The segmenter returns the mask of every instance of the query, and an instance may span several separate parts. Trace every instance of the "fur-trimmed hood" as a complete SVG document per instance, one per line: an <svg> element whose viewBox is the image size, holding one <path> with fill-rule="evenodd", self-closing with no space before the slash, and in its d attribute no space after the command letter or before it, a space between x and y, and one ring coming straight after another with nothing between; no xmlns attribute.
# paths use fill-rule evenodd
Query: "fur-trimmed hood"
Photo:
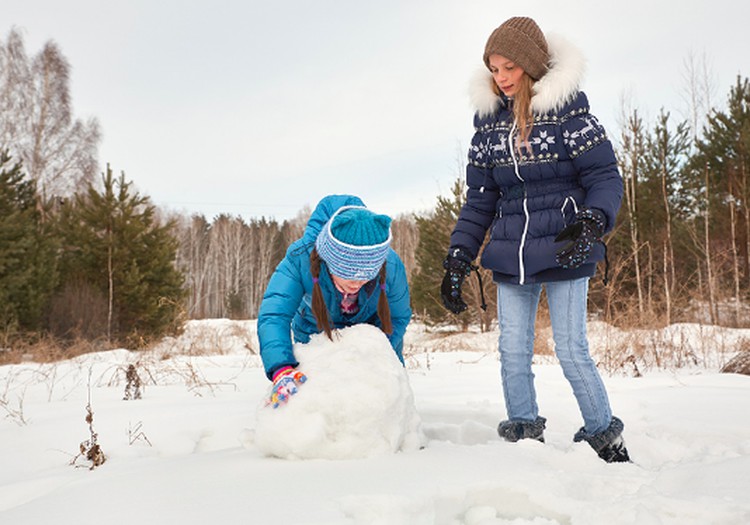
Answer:
<svg viewBox="0 0 750 525"><path fill-rule="evenodd" d="M550 67L546 74L533 85L532 109L534 113L541 114L558 111L575 97L579 90L585 70L585 60L580 50L573 44L563 37L555 34L546 34L550 57ZM492 114L497 108L498 100L506 101L505 97L496 95L492 88L494 81L490 72L484 67L472 77L470 88L470 98L475 111L482 117Z"/></svg>

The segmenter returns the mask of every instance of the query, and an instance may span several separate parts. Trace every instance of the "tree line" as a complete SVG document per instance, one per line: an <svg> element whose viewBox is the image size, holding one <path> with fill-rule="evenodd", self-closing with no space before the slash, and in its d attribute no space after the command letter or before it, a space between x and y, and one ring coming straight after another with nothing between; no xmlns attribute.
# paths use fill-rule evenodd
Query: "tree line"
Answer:
<svg viewBox="0 0 750 525"><path fill-rule="evenodd" d="M99 339L137 346L178 329L186 319L216 317L255 318L269 277L291 243L301 235L311 210L304 209L292 220L251 219L222 215L212 218L167 214L133 189L125 174L115 175L109 166L97 177L99 126L95 119L83 122L72 115L68 82L69 66L56 45L48 42L38 54L28 57L19 34L12 30L5 42L0 41L0 333L0 346L8 346L15 336ZM624 111L620 128L611 132L626 191L614 231L607 237L609 285L593 279L590 296L592 313L616 325L637 326L699 320L716 324L743 325L750 283L750 81L739 76L720 107L709 103L705 85L695 73L688 84L691 118L679 121L663 109L653 122L646 122L637 110ZM490 273L484 270L466 280L464 295L471 308L458 317L448 313L438 299L448 239L465 197L464 177L458 172L450 194L438 197L432 211L393 218L394 248L404 261L410 283L415 317L428 323L491 327L495 314L495 289ZM483 299L489 308L478 308Z"/></svg>

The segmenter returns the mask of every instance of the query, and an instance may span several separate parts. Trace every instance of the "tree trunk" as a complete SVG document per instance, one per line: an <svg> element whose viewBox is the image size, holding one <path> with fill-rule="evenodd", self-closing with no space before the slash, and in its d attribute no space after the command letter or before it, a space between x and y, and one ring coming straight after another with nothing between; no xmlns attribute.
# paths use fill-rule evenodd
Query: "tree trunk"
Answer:
<svg viewBox="0 0 750 525"><path fill-rule="evenodd" d="M718 324L718 313L716 309L716 305L713 270L710 249L710 230L709 226L710 214L709 169L706 163L705 170L705 189L706 207L704 223L704 237L705 253L706 271L707 275L706 280L708 289L709 307L712 325Z"/></svg>
<svg viewBox="0 0 750 525"><path fill-rule="evenodd" d="M107 257L108 271L108 302L107 325L107 342L111 343L114 297L114 281L113 277L114 273L113 266L113 232L110 226L108 233L108 253Z"/></svg>
<svg viewBox="0 0 750 525"><path fill-rule="evenodd" d="M638 297L638 307L641 320L644 316L644 299L640 265L639 249L637 211L636 196L637 198L636 183L636 173L637 159L631 163L631 168L625 179L625 197L630 226L630 241L634 264L636 285ZM634 157L637 154L633 153Z"/></svg>
<svg viewBox="0 0 750 525"><path fill-rule="evenodd" d="M732 192L731 176L730 178L729 200L730 222L730 231L733 267L734 287L734 326L739 326L740 316L740 285L739 256L737 246L737 238L735 219L736 221L735 201Z"/></svg>
<svg viewBox="0 0 750 525"><path fill-rule="evenodd" d="M665 304L665 321L667 327L672 323L671 316L671 293L670 284L668 279L670 262L669 264L669 259L667 242L665 241L663 252L663 272L664 276L663 280L664 284Z"/></svg>
<svg viewBox="0 0 750 525"><path fill-rule="evenodd" d="M666 238L664 244L663 269L663 276L665 292L665 313L667 326L671 324L671 302L672 288L675 282L675 274L673 244L671 224L671 209L669 204L669 200L667 178L666 159L662 157L661 166L661 180L662 192L666 221Z"/></svg>

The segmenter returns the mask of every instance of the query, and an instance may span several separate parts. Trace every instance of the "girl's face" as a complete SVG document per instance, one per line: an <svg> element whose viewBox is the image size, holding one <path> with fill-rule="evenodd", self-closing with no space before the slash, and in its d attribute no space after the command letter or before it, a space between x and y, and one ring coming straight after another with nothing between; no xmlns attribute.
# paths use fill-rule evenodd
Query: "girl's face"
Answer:
<svg viewBox="0 0 750 525"><path fill-rule="evenodd" d="M518 92L521 79L525 71L513 62L500 55L494 54L489 56L489 68L495 82L501 91L509 98Z"/></svg>
<svg viewBox="0 0 750 525"><path fill-rule="evenodd" d="M369 281L346 280L331 274L332 280L335 286L340 292L344 294L351 295L359 292L359 290Z"/></svg>

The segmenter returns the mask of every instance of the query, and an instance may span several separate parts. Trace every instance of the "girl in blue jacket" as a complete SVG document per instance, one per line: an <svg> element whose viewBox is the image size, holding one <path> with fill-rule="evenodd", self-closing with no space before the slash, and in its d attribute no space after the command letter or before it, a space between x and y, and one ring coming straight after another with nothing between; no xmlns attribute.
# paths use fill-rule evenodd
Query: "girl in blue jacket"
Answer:
<svg viewBox="0 0 750 525"><path fill-rule="evenodd" d="M403 362L403 337L411 316L409 289L404 266L398 255L391 248L390 217L370 212L358 197L347 195L331 195L321 200L312 213L302 238L293 243L271 277L260 307L258 322L260 352L267 377L274 382L268 401L275 408L286 402L306 379L305 375L295 370L298 364L293 352L292 335L295 342L308 343L311 335L323 332L331 339L333 330L364 323L379 327L387 336L398 358Z"/></svg>
<svg viewBox="0 0 750 525"><path fill-rule="evenodd" d="M604 384L590 355L586 331L588 283L606 252L601 237L613 228L624 190L612 146L602 126L590 112L586 95L578 89L584 67L580 52L564 40L544 35L532 18L512 17L496 29L488 39L483 57L486 68L476 79L471 95L477 108L466 176L467 196L452 235L441 292L445 306L456 314L466 309L459 290L489 231L489 238L481 256L481 264L492 271L497 290L501 375L508 420L501 422L497 430L502 438L514 442L527 437L542 441L546 418L539 416L532 367L535 317L542 287L546 289L556 353L577 400L585 424L574 437L574 441L587 441L606 462L630 460L622 439L623 421L613 416Z"/></svg>

